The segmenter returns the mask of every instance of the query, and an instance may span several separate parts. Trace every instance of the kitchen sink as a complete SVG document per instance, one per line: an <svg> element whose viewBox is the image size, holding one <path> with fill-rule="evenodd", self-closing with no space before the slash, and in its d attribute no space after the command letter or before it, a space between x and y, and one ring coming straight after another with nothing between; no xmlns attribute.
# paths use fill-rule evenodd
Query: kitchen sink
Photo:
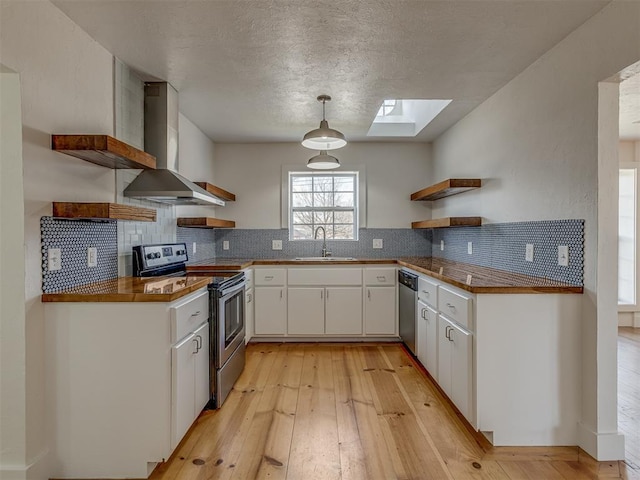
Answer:
<svg viewBox="0 0 640 480"><path fill-rule="evenodd" d="M354 257L297 257L293 259L296 261L351 261L358 260Z"/></svg>

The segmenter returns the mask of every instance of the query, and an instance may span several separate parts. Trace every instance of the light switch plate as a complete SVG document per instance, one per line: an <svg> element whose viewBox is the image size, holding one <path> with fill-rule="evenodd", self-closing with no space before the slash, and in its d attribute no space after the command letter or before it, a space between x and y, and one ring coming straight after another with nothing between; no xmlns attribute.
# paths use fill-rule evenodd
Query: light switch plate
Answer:
<svg viewBox="0 0 640 480"><path fill-rule="evenodd" d="M95 247L88 247L87 250L87 266L90 267L96 267L97 265L97 248Z"/></svg>
<svg viewBox="0 0 640 480"><path fill-rule="evenodd" d="M473 254L473 244L472 242L468 242L467 249L467 251L469 255Z"/></svg>
<svg viewBox="0 0 640 480"><path fill-rule="evenodd" d="M376 249L382 249L383 247L383 240L381 239L373 239L373 248Z"/></svg>
<svg viewBox="0 0 640 480"><path fill-rule="evenodd" d="M282 250L282 240L272 240L272 250Z"/></svg>
<svg viewBox="0 0 640 480"><path fill-rule="evenodd" d="M444 249L444 240L441 240L440 245L440 250L443 251Z"/></svg>
<svg viewBox="0 0 640 480"><path fill-rule="evenodd" d="M195 254L197 250L197 243L195 242L193 242L192 247L192 253Z"/></svg>
<svg viewBox="0 0 640 480"><path fill-rule="evenodd" d="M534 245L532 244L526 244L525 256L525 260L528 262L533 262L534 258Z"/></svg>
<svg viewBox="0 0 640 480"><path fill-rule="evenodd" d="M558 246L558 265L563 266L568 266L569 258L568 246Z"/></svg>
<svg viewBox="0 0 640 480"><path fill-rule="evenodd" d="M223 241L223 250L229 250L229 241Z"/></svg>
<svg viewBox="0 0 640 480"><path fill-rule="evenodd" d="M56 271L61 270L61 248L48 248L48 271Z"/></svg>

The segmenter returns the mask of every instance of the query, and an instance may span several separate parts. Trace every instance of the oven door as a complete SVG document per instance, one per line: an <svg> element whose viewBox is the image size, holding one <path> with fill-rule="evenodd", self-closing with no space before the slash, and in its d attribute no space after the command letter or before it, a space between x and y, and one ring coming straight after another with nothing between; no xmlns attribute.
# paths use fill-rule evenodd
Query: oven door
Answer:
<svg viewBox="0 0 640 480"><path fill-rule="evenodd" d="M239 345L245 341L245 316L244 305L245 283L238 285L234 285L218 292L216 325L217 331L217 339L216 368L219 369L224 365Z"/></svg>

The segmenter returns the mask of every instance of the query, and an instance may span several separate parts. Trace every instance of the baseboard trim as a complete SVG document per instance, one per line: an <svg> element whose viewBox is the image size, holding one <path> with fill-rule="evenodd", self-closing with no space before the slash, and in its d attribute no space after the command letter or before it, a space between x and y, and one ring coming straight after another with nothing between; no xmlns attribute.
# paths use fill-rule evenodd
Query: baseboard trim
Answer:
<svg viewBox="0 0 640 480"><path fill-rule="evenodd" d="M624 460L625 456L625 450L624 435L617 433L606 433L598 434L580 422L578 425L578 441L579 447L598 461L611 461Z"/></svg>

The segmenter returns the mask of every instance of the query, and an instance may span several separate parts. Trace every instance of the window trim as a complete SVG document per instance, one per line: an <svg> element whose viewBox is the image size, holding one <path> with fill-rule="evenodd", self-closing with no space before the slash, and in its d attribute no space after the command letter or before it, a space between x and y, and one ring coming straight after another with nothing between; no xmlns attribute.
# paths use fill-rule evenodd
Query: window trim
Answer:
<svg viewBox="0 0 640 480"><path fill-rule="evenodd" d="M636 188L635 192L636 200L636 215L635 228L636 232L635 241L635 304L618 303L616 299L618 312L633 312L638 311L638 307L640 302L640 221L638 217L638 212L640 212L640 162L620 162L618 168L618 172L623 169L631 169L636 170ZM617 298L618 283L616 286L616 296ZM619 203L618 205L618 215L619 213ZM620 280L617 276L616 281Z"/></svg>
<svg viewBox="0 0 640 480"><path fill-rule="evenodd" d="M353 172L358 174L358 190L357 194L358 200L357 215L358 219L356 238L359 238L359 230L367 227L367 194L366 171L365 165L349 165L344 167L344 172ZM289 176L290 173L309 173L304 165L296 164L298 165L283 165L281 169L281 229L290 229L290 224L289 211L290 213ZM339 170L334 173L339 174L343 170ZM338 240L341 241L355 241L353 240Z"/></svg>

